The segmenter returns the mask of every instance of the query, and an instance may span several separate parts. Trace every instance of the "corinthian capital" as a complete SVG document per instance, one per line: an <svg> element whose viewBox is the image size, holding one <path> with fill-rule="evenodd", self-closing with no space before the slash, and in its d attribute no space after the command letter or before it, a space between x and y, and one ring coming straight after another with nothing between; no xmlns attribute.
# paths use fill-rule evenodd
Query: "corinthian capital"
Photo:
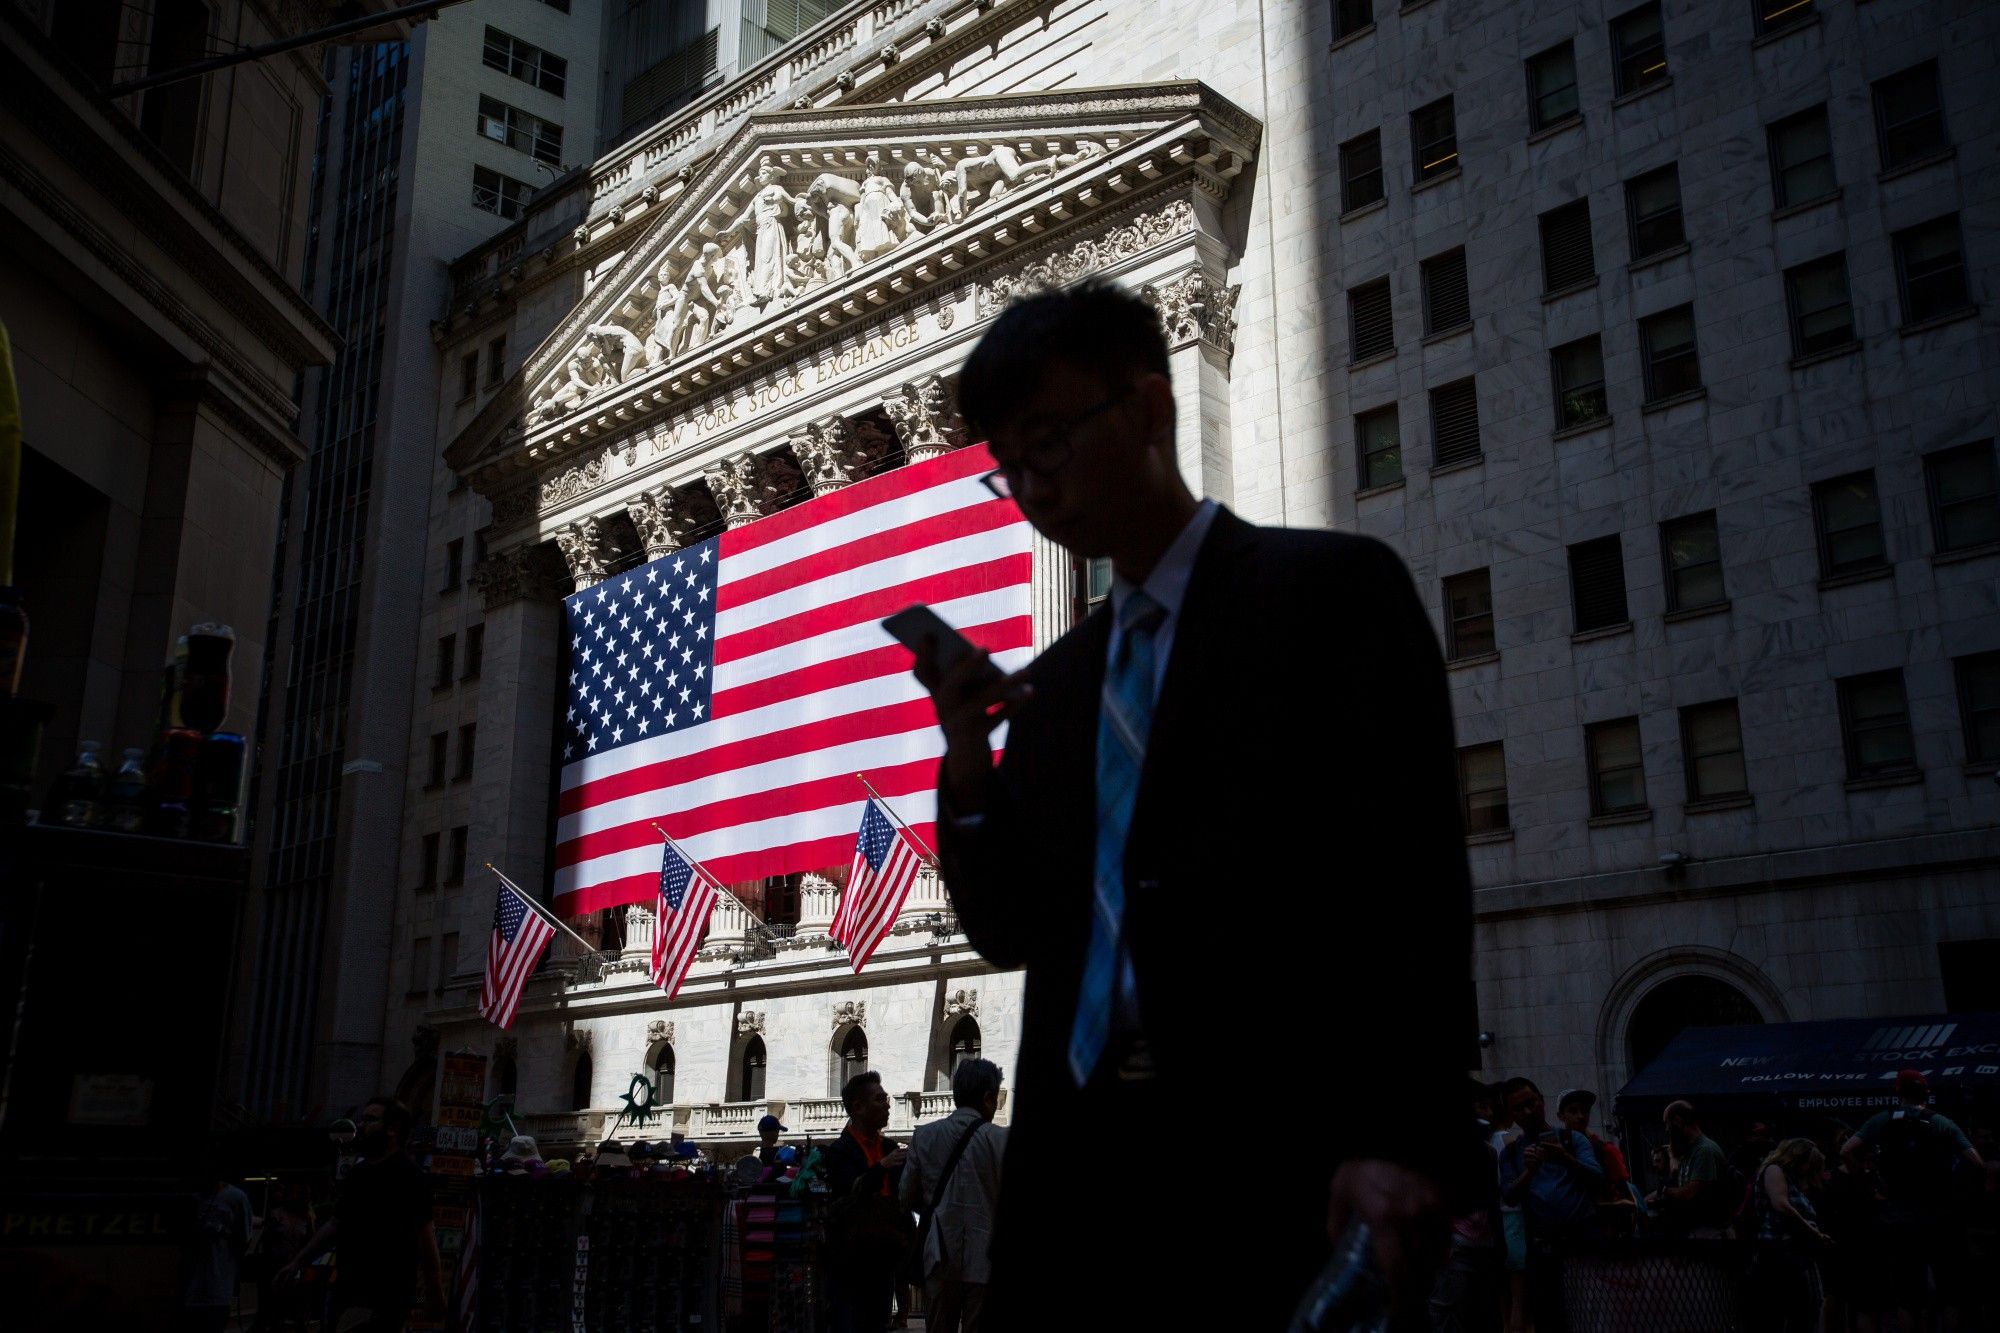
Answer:
<svg viewBox="0 0 2000 1333"><path fill-rule="evenodd" d="M913 463L939 456L963 442L948 393L941 376L931 375L910 383L883 400L883 407L894 424L908 461Z"/></svg>
<svg viewBox="0 0 2000 1333"><path fill-rule="evenodd" d="M491 553L475 565L467 580L481 596L484 606L489 611L514 601L555 597L562 591L563 575L554 551L546 545L520 545Z"/></svg>
<svg viewBox="0 0 2000 1333"><path fill-rule="evenodd" d="M752 453L746 452L720 460L706 469L703 475L729 529L741 527L772 511L781 493L778 482L773 478L765 460Z"/></svg>
<svg viewBox="0 0 2000 1333"><path fill-rule="evenodd" d="M688 545L690 534L698 524L685 499L668 486L661 486L643 492L627 501L627 509L644 543L648 559L655 559Z"/></svg>
<svg viewBox="0 0 2000 1333"><path fill-rule="evenodd" d="M600 523L595 517L586 516L556 530L556 540L567 565L576 590L580 591L600 581L606 576L609 551L609 543Z"/></svg>
<svg viewBox="0 0 2000 1333"><path fill-rule="evenodd" d="M790 443L816 496L836 490L858 479L868 460L847 422L841 417L831 416L814 423L790 439Z"/></svg>

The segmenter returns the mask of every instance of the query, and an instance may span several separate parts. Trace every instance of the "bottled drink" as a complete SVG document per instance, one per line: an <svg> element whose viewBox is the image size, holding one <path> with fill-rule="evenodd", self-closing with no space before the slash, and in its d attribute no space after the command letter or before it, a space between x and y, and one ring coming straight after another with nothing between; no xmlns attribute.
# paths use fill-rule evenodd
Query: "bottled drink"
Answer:
<svg viewBox="0 0 2000 1333"><path fill-rule="evenodd" d="M195 772L202 736L190 728L175 728L163 733L155 750L154 760L148 779L152 804L148 821L149 831L160 836L182 838L189 836L194 800Z"/></svg>
<svg viewBox="0 0 2000 1333"><path fill-rule="evenodd" d="M120 766L109 782L103 804L104 822L107 827L126 833L142 833L146 820L146 776L143 751L137 748L126 748Z"/></svg>
<svg viewBox="0 0 2000 1333"><path fill-rule="evenodd" d="M229 626L204 623L194 626L187 637L187 656L180 694L181 723L187 727L204 734L214 731L220 726L227 711L230 691L230 657L235 645L234 632Z"/></svg>
<svg viewBox="0 0 2000 1333"><path fill-rule="evenodd" d="M184 725L181 719L181 692L189 650L189 636L183 635L177 639L174 651L162 669L161 697L155 735Z"/></svg>
<svg viewBox="0 0 2000 1333"><path fill-rule="evenodd" d="M195 836L204 841L232 843L238 839L238 821L247 756L247 747L244 737L236 733L216 732L203 739L196 761L194 786L195 804Z"/></svg>
<svg viewBox="0 0 2000 1333"><path fill-rule="evenodd" d="M75 764L58 779L47 805L55 823L72 827L88 827L96 822L105 784L105 775L100 756L100 742L83 741Z"/></svg>
<svg viewBox="0 0 2000 1333"><path fill-rule="evenodd" d="M1335 1247L1334 1253L1299 1303L1289 1324L1288 1333L1390 1333L1396 1326L1391 1321L1389 1288L1372 1255L1372 1228L1357 1220L1347 1225Z"/></svg>
<svg viewBox="0 0 2000 1333"><path fill-rule="evenodd" d="M20 677L25 659L29 627L20 589L10 586L0 586L0 698L12 698L18 696Z"/></svg>

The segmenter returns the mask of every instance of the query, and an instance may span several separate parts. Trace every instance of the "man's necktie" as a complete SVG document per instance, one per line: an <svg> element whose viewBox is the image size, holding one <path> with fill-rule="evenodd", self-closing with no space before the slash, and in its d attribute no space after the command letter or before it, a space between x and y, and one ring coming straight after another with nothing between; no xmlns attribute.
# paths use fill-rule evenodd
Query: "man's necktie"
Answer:
<svg viewBox="0 0 2000 1333"><path fill-rule="evenodd" d="M1079 1087L1087 1082L1103 1054L1109 1033L1123 957L1122 925L1125 905L1124 858L1152 718L1155 666L1153 635L1166 616L1165 608L1141 590L1134 590L1120 604L1101 697L1096 760L1096 835L1092 927L1069 1049L1070 1067Z"/></svg>

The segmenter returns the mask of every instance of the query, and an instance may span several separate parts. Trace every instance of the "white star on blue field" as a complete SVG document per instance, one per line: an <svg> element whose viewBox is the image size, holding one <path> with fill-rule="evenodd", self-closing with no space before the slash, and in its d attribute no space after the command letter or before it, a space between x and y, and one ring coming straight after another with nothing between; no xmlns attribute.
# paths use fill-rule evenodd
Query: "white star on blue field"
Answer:
<svg viewBox="0 0 2000 1333"><path fill-rule="evenodd" d="M562 761L567 763L701 723L711 708L718 540L710 540L638 567L564 599L568 655Z"/></svg>

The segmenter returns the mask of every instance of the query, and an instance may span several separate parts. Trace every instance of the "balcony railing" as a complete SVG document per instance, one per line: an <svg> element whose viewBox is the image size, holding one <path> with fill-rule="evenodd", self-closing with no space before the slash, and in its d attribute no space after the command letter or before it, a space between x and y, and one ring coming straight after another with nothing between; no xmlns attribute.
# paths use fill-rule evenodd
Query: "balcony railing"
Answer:
<svg viewBox="0 0 2000 1333"><path fill-rule="evenodd" d="M623 1140L663 1137L673 1129L700 1143L753 1142L757 1137L757 1124L766 1113L778 1116L793 1138L829 1139L843 1131L849 1117L838 1096L678 1105L661 1108L661 1120L643 1129L629 1126L612 1128L607 1136ZM910 1091L892 1097L888 1133L901 1135L921 1125L949 1117L956 1107L949 1091L922 1092ZM527 1117L538 1124L546 1122L555 1128L577 1119L579 1112L567 1115ZM606 1111L579 1114L596 1117L596 1128L602 1130L611 1117ZM1001 1119L1004 1124L1006 1097L1003 1089ZM520 1116L523 1133L532 1133Z"/></svg>

